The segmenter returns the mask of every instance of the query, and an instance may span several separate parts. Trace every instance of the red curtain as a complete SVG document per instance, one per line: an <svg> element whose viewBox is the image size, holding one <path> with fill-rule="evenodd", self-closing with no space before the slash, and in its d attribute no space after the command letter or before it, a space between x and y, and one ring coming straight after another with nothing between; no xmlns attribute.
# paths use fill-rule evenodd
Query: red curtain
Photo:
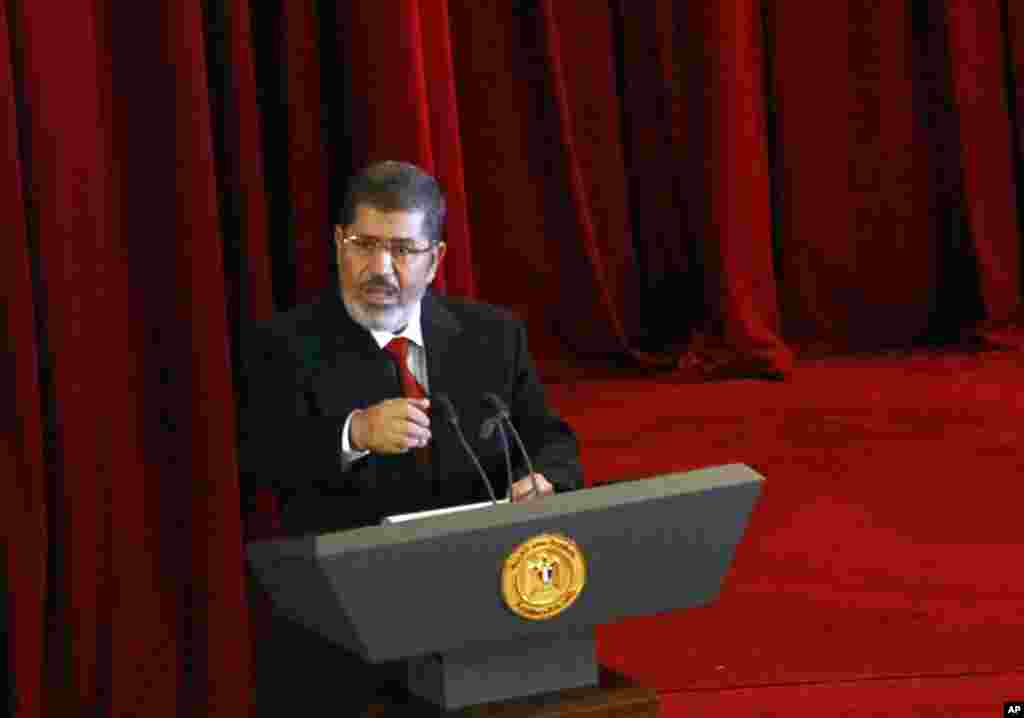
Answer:
<svg viewBox="0 0 1024 718"><path fill-rule="evenodd" d="M1008 98L1016 97L1024 77L1017 76L1018 86L1007 88L1004 77L1016 71L1013 47L1018 37L1009 19L1019 23L1020 11L1011 9L1015 4L989 0L975 3L953 0L948 5L950 55L953 79L953 93L959 119L965 208L978 269L985 321L979 326L981 334L995 344L1006 344L1019 347L1024 341L1020 333L1021 265L1018 194L1015 179L1015 160L1019 168L1020 154L1014 154L1013 129L1008 120ZM1016 106L1016 112L1024 111L1024 106Z"/></svg>
<svg viewBox="0 0 1024 718"><path fill-rule="evenodd" d="M4 603L8 615L2 616L8 641L6 666L17 667L17 692L21 697L20 715L42 715L46 578L48 542L46 519L47 482L43 454L43 426L40 401L39 361L33 293L31 260L28 249L18 139L10 55L6 53L0 61L0 96L5 98L0 110L5 156L0 172L0 213L6 218L4 239L0 244L0 282L6 288L0 320L4 327L5 347L0 364L0 389L7 398L2 413L3 444L0 453L0 505L5 506L3 517L5 527L0 565L6 573L3 584L7 592ZM0 38L5 44L11 33L5 7L0 4Z"/></svg>
<svg viewBox="0 0 1024 718"><path fill-rule="evenodd" d="M698 3L425 2L359 3L214 0L150 3L68 0L55 20L45 3L13 0L0 4L0 108L7 159L0 171L0 200L6 228L0 250L4 298L4 447L0 455L10 654L21 716L118 715L244 715L249 704L249 642L234 434L238 327L313 296L333 280L329 237L346 175L369 160L413 160L439 176L449 195L448 258L438 288L510 306L528 320L535 352L545 367L572 367L599 357L691 380L788 375L797 356L967 341L1019 350L1024 344L1021 313L1020 154L1024 139L1024 13L1009 0L878 3L849 0L815 8L775 0ZM253 525L270 503L245 518L247 531L274 532Z"/></svg>
<svg viewBox="0 0 1024 718"><path fill-rule="evenodd" d="M228 715L248 700L247 631L243 600L233 401L223 256L204 53L204 17L199 3L120 5L74 1L63 5L60 23L39 3L10 3L5 46L16 70L6 83L8 128L17 128L24 189L5 183L4 207L12 225L28 226L28 234L5 234L5 245L22 280L7 283L14 355L20 370L17 417L45 416L45 429L21 422L21 432L31 431L16 472L24 496L4 508L46 506L48 536L37 530L33 513L20 516L24 529L8 546L13 577L13 658L20 715ZM40 347L38 364L29 366L35 341ZM47 580L44 594L37 579L42 568ZM45 458L33 448L46 438ZM37 668L45 646L46 672Z"/></svg>

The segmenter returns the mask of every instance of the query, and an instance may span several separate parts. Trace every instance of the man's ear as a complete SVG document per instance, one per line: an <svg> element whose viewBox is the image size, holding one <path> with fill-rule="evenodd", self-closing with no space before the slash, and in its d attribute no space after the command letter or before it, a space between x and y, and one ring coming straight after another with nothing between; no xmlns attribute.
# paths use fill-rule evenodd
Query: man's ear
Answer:
<svg viewBox="0 0 1024 718"><path fill-rule="evenodd" d="M434 256L431 278L431 282L436 277L436 273L440 266L447 250L447 245L444 243L440 243Z"/></svg>

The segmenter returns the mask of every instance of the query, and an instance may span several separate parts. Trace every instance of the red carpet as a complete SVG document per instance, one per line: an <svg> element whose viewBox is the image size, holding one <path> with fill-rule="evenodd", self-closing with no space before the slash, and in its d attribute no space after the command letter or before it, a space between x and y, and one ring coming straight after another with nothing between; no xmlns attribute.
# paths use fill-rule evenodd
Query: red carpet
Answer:
<svg viewBox="0 0 1024 718"><path fill-rule="evenodd" d="M736 381L702 385L598 375L549 385L550 399L578 430L589 482L596 483L734 462L748 463L766 476L766 486L716 605L619 623L599 631L600 659L662 692L665 716L760 715L1000 715L1003 700L1024 698L1024 458L1021 452L1024 417L1024 355L1011 353L925 354L802 362L788 382Z"/></svg>

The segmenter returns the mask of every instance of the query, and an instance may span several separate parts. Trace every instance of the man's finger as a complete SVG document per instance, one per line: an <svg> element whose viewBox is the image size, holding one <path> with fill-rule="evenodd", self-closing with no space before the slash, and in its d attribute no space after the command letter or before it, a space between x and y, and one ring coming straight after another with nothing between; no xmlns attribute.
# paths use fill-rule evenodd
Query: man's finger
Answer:
<svg viewBox="0 0 1024 718"><path fill-rule="evenodd" d="M554 493L552 484L542 475L537 473L523 478L513 484L511 497L513 501L529 500ZM536 481L536 491L534 488L534 481Z"/></svg>
<svg viewBox="0 0 1024 718"><path fill-rule="evenodd" d="M431 440L431 435L429 431L421 430L414 426L412 426L406 430L403 438L407 445L413 447L424 446Z"/></svg>
<svg viewBox="0 0 1024 718"><path fill-rule="evenodd" d="M425 428L429 428L430 422L429 416L414 401L410 401L407 405L405 414L407 419L417 425Z"/></svg>
<svg viewBox="0 0 1024 718"><path fill-rule="evenodd" d="M553 486L542 474L534 473L533 475L527 477L527 481L529 484L532 491L534 483L535 480L537 490L542 495L553 493Z"/></svg>

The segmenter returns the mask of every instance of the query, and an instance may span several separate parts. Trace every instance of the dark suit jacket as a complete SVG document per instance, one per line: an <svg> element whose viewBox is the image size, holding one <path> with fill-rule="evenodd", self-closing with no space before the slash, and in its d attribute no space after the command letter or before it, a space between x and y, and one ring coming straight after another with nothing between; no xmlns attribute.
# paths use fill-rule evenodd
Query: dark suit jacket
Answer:
<svg viewBox="0 0 1024 718"><path fill-rule="evenodd" d="M241 407L241 464L243 497L262 486L274 488L283 504L282 523L287 534L317 533L379 523L382 516L488 499L487 490L436 402L431 405L432 465L426 472L418 467L412 453L390 456L369 454L342 473L338 453L338 434L350 412L402 394L396 366L368 332L350 318L335 288L310 305L299 306L243 333L242 350L244 372ZM545 475L559 491L577 489L583 484L576 440L569 426L550 411L527 348L525 326L503 309L473 301L439 296L428 291L423 299L421 317L428 367L429 393L446 392L457 409L466 436L490 477L500 499L507 491L505 459L497 434L487 441L480 438L480 425L493 412L481 403L482 393L494 392L506 401L537 471ZM527 473L513 449L517 479Z"/></svg>

